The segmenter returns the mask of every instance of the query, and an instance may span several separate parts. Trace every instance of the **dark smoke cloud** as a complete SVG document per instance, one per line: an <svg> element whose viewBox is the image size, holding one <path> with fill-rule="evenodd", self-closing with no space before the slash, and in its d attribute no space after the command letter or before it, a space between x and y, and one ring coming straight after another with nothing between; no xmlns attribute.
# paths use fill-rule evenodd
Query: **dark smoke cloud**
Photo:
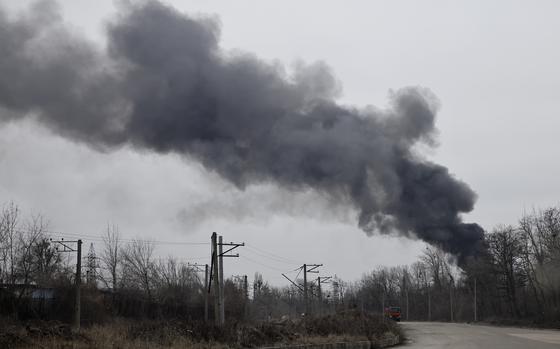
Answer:
<svg viewBox="0 0 560 349"><path fill-rule="evenodd" d="M299 65L290 74L281 66L265 62L248 53L225 51L219 47L219 25L215 20L204 18L194 19L158 2L153 1L126 7L108 27L108 50L100 50L83 38L75 36L64 24L53 2L41 2L24 16L12 21L0 12L0 92L1 118L5 120L31 117L64 136L105 151L125 144L162 153L173 152L195 159L241 188L254 183L271 182L292 190L310 188L352 205L359 210L359 225L366 232L396 233L417 237L462 258L473 253L482 237L482 230L477 224L463 224L459 214L472 211L476 196L466 184L453 177L445 167L430 162L417 155L414 150L418 142L434 146L437 100L427 89L406 87L391 94L389 108L385 110L363 109L338 104L335 100L341 89L326 64Z"/></svg>

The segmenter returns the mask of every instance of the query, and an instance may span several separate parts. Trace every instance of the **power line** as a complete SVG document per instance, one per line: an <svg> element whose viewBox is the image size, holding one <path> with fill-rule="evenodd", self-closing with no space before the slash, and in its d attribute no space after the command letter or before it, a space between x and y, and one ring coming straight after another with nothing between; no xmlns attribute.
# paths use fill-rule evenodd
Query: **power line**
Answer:
<svg viewBox="0 0 560 349"><path fill-rule="evenodd" d="M301 264L300 261L298 261L288 258L278 255L268 251L262 249L252 245L246 244L246 247L248 247L269 255L276 258L283 260L292 264Z"/></svg>
<svg viewBox="0 0 560 349"><path fill-rule="evenodd" d="M247 259L249 261L270 269L273 270L281 272L284 272L284 270L274 267L271 266L257 261L248 257L244 256L239 256L243 259Z"/></svg>
<svg viewBox="0 0 560 349"><path fill-rule="evenodd" d="M293 265L294 263L281 260L274 258L264 254L260 253L255 250L248 249L247 251L255 256L257 256L260 258L265 258L275 263L279 263L284 264Z"/></svg>
<svg viewBox="0 0 560 349"><path fill-rule="evenodd" d="M172 245L209 245L209 242L201 242L179 241L166 241L149 239L133 238L119 238L119 241L125 243L131 243L136 241L153 243L159 245L163 245L167 244ZM43 229L39 230L43 232L52 235L60 235L70 237L81 237L86 238L91 241L99 242L103 242L105 237L101 235L93 235L77 233L57 231L53 230ZM32 230L28 229L19 229L18 232L33 232Z"/></svg>

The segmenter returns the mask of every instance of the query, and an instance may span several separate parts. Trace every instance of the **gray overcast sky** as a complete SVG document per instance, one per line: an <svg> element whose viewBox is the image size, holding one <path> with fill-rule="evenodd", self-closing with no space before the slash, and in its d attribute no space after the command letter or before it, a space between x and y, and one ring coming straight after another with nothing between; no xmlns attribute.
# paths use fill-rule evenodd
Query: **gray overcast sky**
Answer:
<svg viewBox="0 0 560 349"><path fill-rule="evenodd" d="M289 65L298 60L327 62L343 86L342 103L385 107L389 90L416 84L430 88L443 104L437 120L440 146L426 156L448 167L452 173L469 184L479 195L476 207L464 220L481 224L487 230L500 223L515 223L525 209L558 204L560 195L559 176L560 82L559 1L286 1L166 1L188 14L210 14L218 16L222 25L222 47L252 52L264 59ZM366 236L356 225L353 212L310 192L293 193L267 185L253 186L242 192L194 162L172 155L164 156L127 149L102 154L54 135L29 121L0 125L0 202L16 201L25 212L40 212L50 219L52 229L98 236L108 221L119 225L124 236L162 240L207 241L212 230L222 233L226 240L240 241L287 258L280 260L248 248L239 250L243 258L227 260L226 274L250 274L259 269L273 284L283 284L279 272L296 268L298 263L324 263L324 275L335 274L350 280L381 264L391 265L412 263L424 247L422 243L401 238ZM103 45L105 21L116 12L113 1L60 0L65 19L78 31ZM172 254L204 263L208 247L159 245L157 255ZM30 1L0 1L12 14L26 6Z"/></svg>

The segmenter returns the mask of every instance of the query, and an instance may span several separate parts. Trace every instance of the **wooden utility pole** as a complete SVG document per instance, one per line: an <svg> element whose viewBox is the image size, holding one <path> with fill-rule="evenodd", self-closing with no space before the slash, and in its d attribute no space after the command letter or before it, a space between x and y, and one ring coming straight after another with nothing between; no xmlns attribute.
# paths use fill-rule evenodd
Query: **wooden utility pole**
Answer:
<svg viewBox="0 0 560 349"><path fill-rule="evenodd" d="M215 324L219 326L221 325L221 321L220 310L221 306L220 303L221 297L219 277L218 260L217 235L214 231L211 238L212 246L212 264L213 276L212 276L214 284L214 316Z"/></svg>
<svg viewBox="0 0 560 349"><path fill-rule="evenodd" d="M220 293L220 323L223 324L225 323L225 314L224 295L224 291L223 258L223 237L219 236L218 240L219 258L219 271Z"/></svg>

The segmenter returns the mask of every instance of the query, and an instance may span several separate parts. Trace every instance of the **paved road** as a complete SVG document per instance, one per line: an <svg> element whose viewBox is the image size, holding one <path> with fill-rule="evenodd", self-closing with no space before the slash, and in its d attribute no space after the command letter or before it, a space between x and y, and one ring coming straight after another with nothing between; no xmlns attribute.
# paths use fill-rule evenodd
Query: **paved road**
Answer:
<svg viewBox="0 0 560 349"><path fill-rule="evenodd" d="M401 324L405 331L409 342L403 348L442 348L465 349L484 349L488 348L499 349L523 349L527 348L532 349L537 349L560 348L560 331L556 330L536 330L530 329L498 327L477 325L423 322L403 322Z"/></svg>

